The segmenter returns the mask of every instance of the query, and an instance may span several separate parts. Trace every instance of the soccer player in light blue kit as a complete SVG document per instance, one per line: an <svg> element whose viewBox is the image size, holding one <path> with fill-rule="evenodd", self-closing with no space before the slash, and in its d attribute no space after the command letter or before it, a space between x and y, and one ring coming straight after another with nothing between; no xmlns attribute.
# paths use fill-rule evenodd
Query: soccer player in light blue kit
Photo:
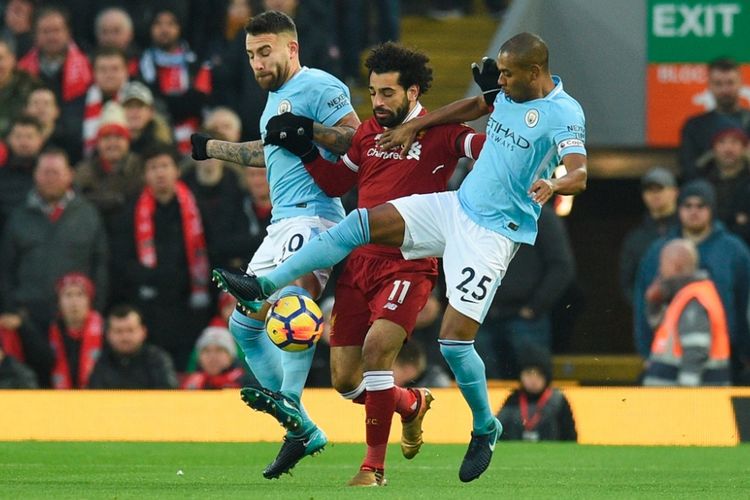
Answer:
<svg viewBox="0 0 750 500"><path fill-rule="evenodd" d="M488 397L484 365L473 346L475 334L520 243L534 244L541 206L555 194L577 194L586 188L585 118L580 105L564 91L562 81L549 73L547 46L537 35L522 32L503 43L497 61L485 59L481 68L475 65L474 75L485 95L455 102L383 133L379 145L389 148L401 145L407 151L419 130L441 123L472 120L491 112L486 130L487 138L480 156L458 191L400 198L370 210L355 210L335 227L309 242L303 249L272 272L258 278L214 269L214 278L222 282L248 307L257 307L257 301L308 270L332 265L357 246L371 242L400 247L406 259L442 256L449 304L442 321L439 341L442 353L455 375L456 382L471 410L473 419L472 437L459 472L460 481L468 482L479 477L488 467L502 427L493 416ZM561 161L568 171L563 177L551 179L552 171Z"/></svg>
<svg viewBox="0 0 750 500"><path fill-rule="evenodd" d="M261 87L269 91L267 103L260 120L261 130L265 131L286 123L329 147L339 146L339 152L345 152L359 121L350 103L349 90L342 82L325 72L300 66L296 28L292 20L282 12L268 11L250 19L246 27L246 48L255 77ZM272 270L316 235L333 226L345 216L340 199L327 197L307 172L299 158L283 148L258 141L238 144L215 140L201 134L191 136L194 158L200 160L211 157L247 165L266 166L272 205L272 218L266 237L248 265L248 272L262 275ZM283 352L273 344L264 331L264 319L269 306L267 301L259 311L251 313L240 306L230 317L229 328L243 350L247 364L263 387L246 387L241 390L242 399L252 408L273 415L288 431L278 456L262 473L267 478L276 478L288 471L303 457L320 451L327 442L325 434L309 418L301 404L301 394L311 366L314 348L301 352ZM269 299L294 294L318 298L329 277L331 269L324 267L303 275Z"/></svg>

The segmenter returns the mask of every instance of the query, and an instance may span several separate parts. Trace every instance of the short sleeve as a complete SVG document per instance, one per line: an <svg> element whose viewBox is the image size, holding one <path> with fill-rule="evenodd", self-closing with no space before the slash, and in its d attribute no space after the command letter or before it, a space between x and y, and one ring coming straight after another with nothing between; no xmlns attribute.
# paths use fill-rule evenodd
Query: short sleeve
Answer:
<svg viewBox="0 0 750 500"><path fill-rule="evenodd" d="M365 135L364 131L365 127L360 126L357 130L352 138L351 145L346 154L341 158L347 167L353 171L358 173L361 163L361 148Z"/></svg>
<svg viewBox="0 0 750 500"><path fill-rule="evenodd" d="M349 90L340 80L328 75L316 84L321 86L317 97L317 101L313 103L315 119L318 122L330 127L336 124L341 118L354 111L351 102Z"/></svg>
<svg viewBox="0 0 750 500"><path fill-rule="evenodd" d="M579 154L586 155L585 141L586 137L585 128L585 121L583 113L580 107L571 106L563 106L556 114L555 124L552 131L559 158L563 158L565 155L574 153Z"/></svg>

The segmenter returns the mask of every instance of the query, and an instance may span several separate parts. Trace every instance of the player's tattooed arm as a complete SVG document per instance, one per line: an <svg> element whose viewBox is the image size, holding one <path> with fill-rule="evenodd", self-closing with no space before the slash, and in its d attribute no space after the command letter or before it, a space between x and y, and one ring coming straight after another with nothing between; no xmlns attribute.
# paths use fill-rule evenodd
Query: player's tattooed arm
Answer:
<svg viewBox="0 0 750 500"><path fill-rule="evenodd" d="M360 120L355 112L351 112L343 117L332 127L328 127L319 123L314 123L313 128L313 137L314 141L326 149L337 155L342 155L347 152L351 144L352 138L356 130L360 124Z"/></svg>
<svg viewBox="0 0 750 500"><path fill-rule="evenodd" d="M265 164L262 141L258 140L239 143L236 143L212 139L208 141L206 149L209 157L225 161L233 162L244 166L261 167L265 167Z"/></svg>

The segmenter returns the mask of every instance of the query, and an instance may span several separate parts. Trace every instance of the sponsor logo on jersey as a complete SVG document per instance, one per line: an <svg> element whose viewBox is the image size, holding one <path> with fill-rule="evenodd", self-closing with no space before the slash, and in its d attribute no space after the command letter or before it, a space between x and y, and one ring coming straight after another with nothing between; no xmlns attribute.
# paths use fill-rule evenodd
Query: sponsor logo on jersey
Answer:
<svg viewBox="0 0 750 500"><path fill-rule="evenodd" d="M279 103L277 110L277 114L281 114L292 111L292 105L290 101L286 99L282 99Z"/></svg>
<svg viewBox="0 0 750 500"><path fill-rule="evenodd" d="M406 156L406 159L413 159L418 161L420 158L422 146L418 141L413 143L412 144Z"/></svg>
<svg viewBox="0 0 750 500"><path fill-rule="evenodd" d="M579 147L583 148L585 143L579 139L567 139L560 142L557 147L558 153L563 151L565 149L571 147Z"/></svg>
<svg viewBox="0 0 750 500"><path fill-rule="evenodd" d="M530 141L495 119L491 116L488 121L487 126L487 135L496 143L513 152L516 148L525 149L529 149L530 145Z"/></svg>
<svg viewBox="0 0 750 500"><path fill-rule="evenodd" d="M536 126L539 120L539 112L535 109L530 109L525 115L524 120L526 124L530 129Z"/></svg>
<svg viewBox="0 0 750 500"><path fill-rule="evenodd" d="M341 94L334 98L330 100L326 103L329 109L335 111L341 109L349 104L349 99L346 94L342 92Z"/></svg>

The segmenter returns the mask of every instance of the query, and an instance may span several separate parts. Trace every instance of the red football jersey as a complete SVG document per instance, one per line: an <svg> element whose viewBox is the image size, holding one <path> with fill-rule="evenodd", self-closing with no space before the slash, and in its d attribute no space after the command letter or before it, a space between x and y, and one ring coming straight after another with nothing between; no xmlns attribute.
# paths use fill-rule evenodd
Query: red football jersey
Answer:
<svg viewBox="0 0 750 500"><path fill-rule="evenodd" d="M466 156L471 157L470 140L466 134L474 134L474 130L462 124L440 125L420 132L408 151L403 154L397 149L384 151L375 142L384 129L373 117L363 123L357 130L352 140L352 145L342 160L346 166L358 173L358 208L371 208L391 200L415 194L421 194L445 191L459 159ZM371 244L361 249L366 252L370 250L377 252L401 256L399 249ZM404 121L425 113L425 109L418 103Z"/></svg>
<svg viewBox="0 0 750 500"><path fill-rule="evenodd" d="M361 124L355 133L348 151L335 166L320 158L306 167L319 185L331 196L338 196L349 190L356 183L358 190L358 208L371 208L394 199L411 195L445 191L459 159L463 157L476 158L483 142L484 135L475 133L470 127L460 124L439 125L420 132L408 151L403 156L398 149L384 151L375 142L384 129L373 117ZM369 244L356 250L401 257L400 249L373 244ZM406 118L405 122L427 112L418 102Z"/></svg>

